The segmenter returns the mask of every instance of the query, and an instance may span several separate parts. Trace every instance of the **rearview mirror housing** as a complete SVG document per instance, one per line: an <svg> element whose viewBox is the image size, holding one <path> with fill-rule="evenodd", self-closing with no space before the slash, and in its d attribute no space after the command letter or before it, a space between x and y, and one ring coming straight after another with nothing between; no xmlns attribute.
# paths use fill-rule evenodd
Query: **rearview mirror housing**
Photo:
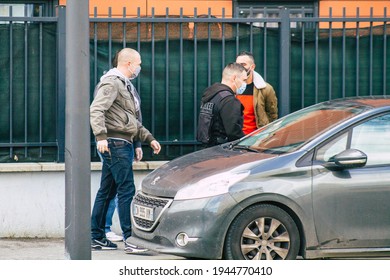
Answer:
<svg viewBox="0 0 390 280"><path fill-rule="evenodd" d="M363 167L366 165L367 161L367 155L363 152L357 149L349 149L339 153L339 154L333 157L331 162L327 162L324 166L329 169L331 170L335 170L346 169Z"/></svg>

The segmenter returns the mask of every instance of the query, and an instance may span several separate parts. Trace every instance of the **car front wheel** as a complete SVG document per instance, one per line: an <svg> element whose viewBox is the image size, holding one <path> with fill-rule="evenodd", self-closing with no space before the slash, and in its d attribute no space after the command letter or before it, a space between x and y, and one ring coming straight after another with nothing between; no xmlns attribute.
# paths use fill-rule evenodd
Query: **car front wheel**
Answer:
<svg viewBox="0 0 390 280"><path fill-rule="evenodd" d="M299 232L295 223L289 214L277 206L266 204L260 204L251 206L243 211L236 217L228 231L226 238L224 249L224 259L257 260L271 260L296 259L299 251L300 241Z"/></svg>

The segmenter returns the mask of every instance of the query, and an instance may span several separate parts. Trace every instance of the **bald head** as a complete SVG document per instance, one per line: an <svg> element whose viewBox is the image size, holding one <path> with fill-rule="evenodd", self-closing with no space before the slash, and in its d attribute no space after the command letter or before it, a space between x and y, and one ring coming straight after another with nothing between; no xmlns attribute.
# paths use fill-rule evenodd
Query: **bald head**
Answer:
<svg viewBox="0 0 390 280"><path fill-rule="evenodd" d="M120 50L117 55L117 64L116 68L125 76L131 79L134 79L138 74L141 68L140 69L141 61L141 57L139 53L135 50L130 48L125 48L121 50Z"/></svg>
<svg viewBox="0 0 390 280"><path fill-rule="evenodd" d="M129 62L134 62L140 60L140 55L136 50L129 48L123 48L118 54L118 63L117 61L118 67L123 66L123 65L128 63Z"/></svg>

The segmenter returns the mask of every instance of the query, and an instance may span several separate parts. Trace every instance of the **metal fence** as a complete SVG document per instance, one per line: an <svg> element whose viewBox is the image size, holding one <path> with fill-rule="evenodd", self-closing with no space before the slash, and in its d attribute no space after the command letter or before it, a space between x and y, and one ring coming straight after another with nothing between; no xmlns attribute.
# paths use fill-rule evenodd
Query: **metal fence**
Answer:
<svg viewBox="0 0 390 280"><path fill-rule="evenodd" d="M200 147L195 139L199 104L202 91L212 83L220 81L223 67L234 60L237 53L243 50L252 51L256 60L256 69L275 89L278 95L280 116L284 115L317 102L346 96L387 95L390 87L388 53L390 48L388 42L389 30L387 13L385 9L382 17L352 18L344 16L340 18L299 17L291 15L288 9L280 8L278 16L271 18L254 18L252 8L245 13L248 17L216 18L210 13L201 16L194 9L194 17L185 17L182 12L178 15L170 15L169 10L162 16L141 17L139 9L137 17L128 18L124 7L122 17L113 17L110 9L106 18L97 17L99 11L95 8L95 16L90 18L91 78L91 101L94 87L103 73L112 67L112 61L117 51L124 47L131 47L138 50L142 57L142 73L134 82L141 95L144 124L163 145L163 152L157 156L145 152L145 160L168 160L196 150ZM57 18L12 16L0 17L0 35L8 46L0 47L1 64L0 75L1 82L0 100L4 106L0 113L0 162L27 161L64 161L65 93L65 7L58 7ZM93 160L99 160L93 151ZM94 139L90 147L94 151Z"/></svg>
<svg viewBox="0 0 390 280"><path fill-rule="evenodd" d="M53 154L54 160L58 160L57 151L59 144L56 135L56 126L55 122L59 119L56 110L57 102L56 31L58 17L43 17L41 10L38 17L14 16L12 6L9 11L9 16L0 16L0 37L2 41L0 45L0 99L1 103L0 118L0 162L31 161L38 161L45 160L47 152ZM27 15L27 8L24 14Z"/></svg>

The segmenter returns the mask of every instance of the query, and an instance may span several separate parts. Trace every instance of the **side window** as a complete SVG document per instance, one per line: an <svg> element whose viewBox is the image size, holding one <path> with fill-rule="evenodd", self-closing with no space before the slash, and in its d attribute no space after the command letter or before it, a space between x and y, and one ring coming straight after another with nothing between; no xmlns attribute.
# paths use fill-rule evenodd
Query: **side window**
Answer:
<svg viewBox="0 0 390 280"><path fill-rule="evenodd" d="M337 137L326 144L319 149L318 150L316 156L316 160L318 161L322 161L327 162L332 160L332 157L343 151L347 149L348 137L348 133L341 134L343 135Z"/></svg>
<svg viewBox="0 0 390 280"><path fill-rule="evenodd" d="M386 114L369 120L352 128L343 134L335 138L318 149L316 155L315 160L325 162L332 161L332 157L347 149L357 149L363 152L367 155L367 162L366 166L385 164L390 164L390 114Z"/></svg>
<svg viewBox="0 0 390 280"><path fill-rule="evenodd" d="M390 113L370 120L366 122L355 127L353 131L351 142L351 148L360 150L367 154L367 166L372 165L386 164L390 164Z"/></svg>

